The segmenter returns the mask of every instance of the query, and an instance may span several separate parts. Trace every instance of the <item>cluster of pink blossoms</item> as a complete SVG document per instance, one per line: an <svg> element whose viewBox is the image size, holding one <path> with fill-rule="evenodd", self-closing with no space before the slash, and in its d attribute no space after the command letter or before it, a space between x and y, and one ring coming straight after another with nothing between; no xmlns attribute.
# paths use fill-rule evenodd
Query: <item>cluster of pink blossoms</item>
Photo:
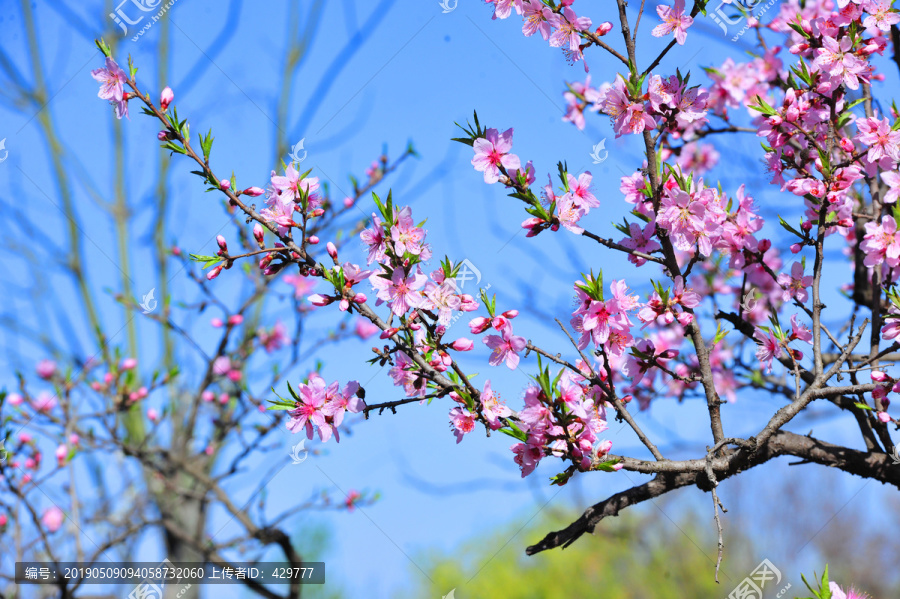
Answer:
<svg viewBox="0 0 900 599"><path fill-rule="evenodd" d="M361 386L355 381L351 381L341 390L338 382L327 384L323 378L316 373L311 373L307 384L299 383L299 395L295 395L296 407L287 411L290 418L286 427L295 434L305 428L308 438L312 440L315 428L322 442L327 442L333 434L336 441L339 441L339 427L343 420L345 412L358 413L366 408L365 400L358 396Z"/></svg>
<svg viewBox="0 0 900 599"><path fill-rule="evenodd" d="M565 94L568 108L563 120L574 123L580 130L584 128L585 123L583 114L585 110L602 113L611 117L617 138L626 133L639 134L646 130L655 130L659 126L674 137L689 139L707 123L707 106L710 94L700 86L688 87L686 81L674 75L665 78L659 75L650 75L647 91L643 92L638 85L632 86L622 75L618 75L612 84L604 83L598 88L591 87L589 76L584 83L569 84L569 89Z"/></svg>
<svg viewBox="0 0 900 599"><path fill-rule="evenodd" d="M522 33L529 38L538 32L551 47L562 48L568 61L574 63L584 59L582 39L582 33L590 30L592 23L590 18L577 16L571 6L575 0L561 0L556 12L539 0L485 0L486 3L494 6L493 19L504 19L509 17L514 9L523 19ZM602 36L609 32L613 26L609 23L604 23L596 30L596 35Z"/></svg>
<svg viewBox="0 0 900 599"><path fill-rule="evenodd" d="M596 461L602 461L612 448L611 440L600 440L599 436L608 428L605 410L605 401L602 388L589 382L590 371L589 366L580 361L575 365L580 368L583 376L566 369L561 373L556 389L533 385L526 388L524 400L526 406L518 415L518 425L525 437L521 442L510 446L523 477L534 471L541 459L547 455L558 457L569 456L584 470L590 469ZM613 464L611 468L620 469L622 464ZM593 372L600 372L595 366Z"/></svg>

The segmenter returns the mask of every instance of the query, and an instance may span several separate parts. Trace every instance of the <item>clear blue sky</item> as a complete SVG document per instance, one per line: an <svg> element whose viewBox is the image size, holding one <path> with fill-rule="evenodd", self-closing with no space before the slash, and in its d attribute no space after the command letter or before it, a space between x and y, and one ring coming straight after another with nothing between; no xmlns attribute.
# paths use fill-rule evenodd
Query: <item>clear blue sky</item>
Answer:
<svg viewBox="0 0 900 599"><path fill-rule="evenodd" d="M362 172L386 144L394 155L411 139L422 156L391 178L395 202L412 204L417 222L424 219L436 255L473 261L503 308L524 309L516 331L559 351L568 351L565 339L543 312L568 320L572 282L581 270L603 268L606 281L634 274L625 259L564 233L526 240L518 225L525 216L499 186L487 187L470 165L470 149L449 140L476 108L483 123L500 129L515 126L515 152L534 161L540 182L564 159L572 171L591 170L602 207L587 218L593 231L616 237L611 224L625 214L618 179L640 165L638 138L616 140L605 117L590 116L585 133L562 121L564 80L584 79L582 66L569 67L560 53L520 34L518 19L491 22L489 7L468 0L446 15L436 1L391 0L330 2L295 86L288 139L304 142L316 175L347 191L346 174ZM269 485L269 494L304 495L316 488L377 490L383 494L377 505L349 515L310 514L309 521L331 524L335 543L327 559L329 580L337 581L353 596L388 596L423 576L415 564L421 551L432 548L452 550L462 539L504 523L529 521L544 505L584 507L639 480L631 473L584 475L562 490L544 484L555 471L550 459L527 481L521 481L504 436L471 435L458 447L448 428L445 405L408 406L396 415L374 416L322 456L283 470ZM179 0L173 7L171 80L180 114L189 118L195 132L212 128L216 138L212 164L218 172L234 171L241 186L264 185L273 162L275 101L283 59L285 3L217 3L210 0ZM89 71L102 63L90 39L108 24L96 3L52 7L42 2L35 6L54 119L69 148L68 165L82 165L103 196L111 197L111 115L97 96ZM43 194L56 198L36 122L0 103L0 138L5 138L10 158L0 165L0 198L32 213L46 213L46 233L52 237L62 232L63 220ZM134 111L125 128L130 203L145 224L133 229L136 288L143 293L156 285L145 247L154 206L153 185L159 153L155 141L156 123ZM172 218L180 245L193 253L214 253L212 238L228 219L192 176L187 161L175 160L171 185L178 208ZM703 405L659 402L640 420L675 456L696 454L706 430ZM113 232L80 181L72 186L90 241L87 246L93 288L119 288ZM371 402L401 397L385 374L365 364L369 344L354 343L322 351L325 378L364 382ZM690 70L702 81L700 66L718 66L728 54L738 59L744 48L721 38L714 27L699 17L684 47L676 47L663 63L665 73ZM758 140L747 134L720 144L721 164L712 174L729 193L745 182L756 197L774 198L760 174ZM750 395L724 410L727 433L749 435L778 401ZM0 16L1 51L32 81L19 6ZM513 406L535 362L527 359L518 373L487 366L484 349L463 364L491 379ZM155 86L157 25L136 41L122 40L118 58L132 54L145 87ZM30 346L4 341L10 367L0 367L0 384L14 384L12 366L28 365L40 356ZM875 485L835 476L836 492L865 504L881 498ZM650 2L640 30L640 58L645 66L663 45L648 34L658 20ZM11 297L5 310L55 336L64 332L28 310L28 297ZM613 79L617 64L595 52L588 57L594 83ZM751 472L741 488L766 502L765 484L782 465L765 472ZM629 432L612 422L610 434L617 452L642 452ZM584 3L595 23L614 19L613 4ZM65 306L74 291L66 280L53 278L46 283ZM591 165L590 148L604 138L611 157L601 165ZM834 441L847 440L838 426L816 422L816 432ZM759 558L793 554L781 539ZM502 550L517 552L538 539L516 537ZM192 298L190 284L176 284L174 300ZM696 491L677 494L684 503L709 499ZM7 277L24 280L20 263L13 262ZM535 290L531 306L522 305L526 287ZM896 72L886 68L891 90L896 90ZM122 317L106 301L111 324ZM739 515L764 518L749 506ZM225 26L233 38L225 44L219 33ZM800 556L800 563L817 565L814 556ZM844 265L834 264L835 276L845 277ZM141 324L143 334L155 340L153 329ZM203 341L205 316L195 328ZM284 435L285 455L295 440ZM723 484L726 506L733 488ZM370 213L371 199L360 206Z"/></svg>

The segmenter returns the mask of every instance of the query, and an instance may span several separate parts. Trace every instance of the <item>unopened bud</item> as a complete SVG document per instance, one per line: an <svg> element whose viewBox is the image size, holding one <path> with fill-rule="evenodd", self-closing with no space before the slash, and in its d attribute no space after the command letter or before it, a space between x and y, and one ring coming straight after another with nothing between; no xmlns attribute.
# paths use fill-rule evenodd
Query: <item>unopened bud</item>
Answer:
<svg viewBox="0 0 900 599"><path fill-rule="evenodd" d="M167 86L162 90L160 98L160 104L163 111L166 111L174 98L174 94L171 88Z"/></svg>
<svg viewBox="0 0 900 599"><path fill-rule="evenodd" d="M332 259L337 260L338 254L336 247L331 241L326 244L326 248L328 253L332 258Z"/></svg>
<svg viewBox="0 0 900 599"><path fill-rule="evenodd" d="M221 235L217 235L216 240L219 247L223 252L227 252L227 243L225 238Z"/></svg>
<svg viewBox="0 0 900 599"><path fill-rule="evenodd" d="M452 343L450 347L457 351L471 351L474 347L474 342L466 338L460 338Z"/></svg>
<svg viewBox="0 0 900 599"><path fill-rule="evenodd" d="M326 296L319 294L314 294L309 296L309 299L312 304L316 306L324 306L328 305L334 301L334 298L330 296Z"/></svg>
<svg viewBox="0 0 900 599"><path fill-rule="evenodd" d="M840 146L845 152L852 153L854 149L853 143L850 139L846 137L842 137L840 141Z"/></svg>
<svg viewBox="0 0 900 599"><path fill-rule="evenodd" d="M600 24L600 25L596 30L596 35L600 36L604 36L612 30L613 26L612 22L607 21Z"/></svg>
<svg viewBox="0 0 900 599"><path fill-rule="evenodd" d="M257 243L261 249L264 247L264 230L260 223L255 223L253 230L253 236Z"/></svg>
<svg viewBox="0 0 900 599"><path fill-rule="evenodd" d="M367 296L363 293L357 293L354 297L353 299L355 303L361 304L365 303L367 300Z"/></svg>
<svg viewBox="0 0 900 599"><path fill-rule="evenodd" d="M318 244L320 240L319 240L318 236L312 235L314 236L310 236L307 240L308 243L312 245L316 245Z"/></svg>
<svg viewBox="0 0 900 599"><path fill-rule="evenodd" d="M229 179L221 179L219 183L220 187L224 190L227 190L231 188L231 183Z"/></svg>
<svg viewBox="0 0 900 599"><path fill-rule="evenodd" d="M220 265L214 268L208 273L207 274L207 278L208 280L212 280L219 276L224 266Z"/></svg>
<svg viewBox="0 0 900 599"><path fill-rule="evenodd" d="M771 240L767 239L759 240L758 248L761 253L765 253L770 249L772 244Z"/></svg>
<svg viewBox="0 0 900 599"><path fill-rule="evenodd" d="M488 329L491 325L491 320L485 317L476 317L470 321L469 325L470 331L474 334L479 334L483 332Z"/></svg>
<svg viewBox="0 0 900 599"><path fill-rule="evenodd" d="M265 193L263 189L259 187L249 187L242 191L242 194L248 195L253 197L257 197Z"/></svg>
<svg viewBox="0 0 900 599"><path fill-rule="evenodd" d="M518 311L513 309L502 313L502 316L506 317L508 319L513 319L518 316L519 312Z"/></svg>

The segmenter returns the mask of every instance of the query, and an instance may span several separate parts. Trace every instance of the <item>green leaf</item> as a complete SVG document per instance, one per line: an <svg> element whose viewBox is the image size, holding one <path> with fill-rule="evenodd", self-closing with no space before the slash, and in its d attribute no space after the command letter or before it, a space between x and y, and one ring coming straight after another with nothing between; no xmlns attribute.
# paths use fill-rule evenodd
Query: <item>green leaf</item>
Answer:
<svg viewBox="0 0 900 599"><path fill-rule="evenodd" d="M95 44L98 48L104 55L106 57L111 57L111 51L107 43L101 38L99 39L95 39Z"/></svg>
<svg viewBox="0 0 900 599"><path fill-rule="evenodd" d="M601 463L594 466L593 469L600 470L608 472L614 472L617 470L613 467L621 461L617 459L613 459Z"/></svg>

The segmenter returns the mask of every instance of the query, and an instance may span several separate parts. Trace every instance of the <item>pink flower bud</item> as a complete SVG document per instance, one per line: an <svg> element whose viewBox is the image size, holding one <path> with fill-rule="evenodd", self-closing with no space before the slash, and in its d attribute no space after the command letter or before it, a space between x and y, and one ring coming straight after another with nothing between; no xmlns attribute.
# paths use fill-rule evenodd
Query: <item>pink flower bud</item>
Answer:
<svg viewBox="0 0 900 599"><path fill-rule="evenodd" d="M474 334L479 334L483 332L488 329L491 325L491 320L485 317L477 317L470 321L469 325L470 331Z"/></svg>
<svg viewBox="0 0 900 599"><path fill-rule="evenodd" d="M19 436L19 441L23 444L27 444L31 442L33 438L29 433L21 433Z"/></svg>
<svg viewBox="0 0 900 599"><path fill-rule="evenodd" d="M244 319L243 315L239 314L236 314L229 317L227 321L229 325L236 326L242 323Z"/></svg>
<svg viewBox="0 0 900 599"><path fill-rule="evenodd" d="M608 453L612 448L612 441L607 439L608 440L601 441L597 446L597 452L598 456L604 455Z"/></svg>
<svg viewBox="0 0 900 599"><path fill-rule="evenodd" d="M367 296L363 293L357 293L354 297L353 299L355 303L361 304L365 303L367 300Z"/></svg>
<svg viewBox="0 0 900 599"><path fill-rule="evenodd" d="M808 220L807 221L803 221L801 224L801 229L806 232L809 232L812 228L812 222Z"/></svg>
<svg viewBox="0 0 900 599"><path fill-rule="evenodd" d="M202 392L201 397L204 402L212 402L215 398L215 393L209 390L207 390Z"/></svg>
<svg viewBox="0 0 900 599"><path fill-rule="evenodd" d="M212 318L210 322L211 326L215 328L220 328L224 325L223 321L219 318Z"/></svg>
<svg viewBox="0 0 900 599"><path fill-rule="evenodd" d="M335 299L334 297L321 295L322 294L313 294L308 297L311 303L316 306L325 306L331 304Z"/></svg>
<svg viewBox="0 0 900 599"><path fill-rule="evenodd" d="M229 179L221 179L219 183L220 188L224 190L229 190L231 187L231 183Z"/></svg>
<svg viewBox="0 0 900 599"><path fill-rule="evenodd" d="M80 442L80 436L74 433L69 436L69 443L75 446L77 446Z"/></svg>
<svg viewBox="0 0 900 599"><path fill-rule="evenodd" d="M2 528L6 526L8 522L7 516L4 514L0 514L0 528Z"/></svg>
<svg viewBox="0 0 900 599"><path fill-rule="evenodd" d="M135 368L137 364L137 360L134 358L127 358L122 361L120 366L121 370L131 370Z"/></svg>
<svg viewBox="0 0 900 599"><path fill-rule="evenodd" d="M217 235L216 240L218 245L220 249L226 252L227 252L227 243L225 238L221 235Z"/></svg>
<svg viewBox="0 0 900 599"><path fill-rule="evenodd" d="M518 310L509 310L502 313L502 317L503 316L508 319L513 319L518 316L519 312Z"/></svg>
<svg viewBox="0 0 900 599"><path fill-rule="evenodd" d="M658 354L657 358L663 360L667 360L676 358L679 354L679 350L668 349Z"/></svg>
<svg viewBox="0 0 900 599"><path fill-rule="evenodd" d="M348 208L353 206L354 204L354 200L349 197L345 197L343 201L344 206Z"/></svg>
<svg viewBox="0 0 900 599"><path fill-rule="evenodd" d="M254 187L249 187L242 191L242 195L243 194L253 197L257 197L265 193L263 189L259 187L253 186Z"/></svg>
<svg viewBox="0 0 900 599"><path fill-rule="evenodd" d="M883 423L887 424L891 421L891 417L886 413L888 412L878 412L877 415L878 420L879 420Z"/></svg>
<svg viewBox="0 0 900 599"><path fill-rule="evenodd" d="M682 326L686 327L693 322L693 315L689 313L685 312L680 312L676 317L678 321Z"/></svg>
<svg viewBox="0 0 900 599"><path fill-rule="evenodd" d="M324 209L320 208L313 210L310 214L311 217L319 217L323 215L325 211Z"/></svg>
<svg viewBox="0 0 900 599"><path fill-rule="evenodd" d="M171 88L167 86L162 90L160 98L160 104L163 111L166 111L174 98L174 94Z"/></svg>
<svg viewBox="0 0 900 599"><path fill-rule="evenodd" d="M36 367L36 373L41 379L51 379L56 372L57 366L55 362L47 359L39 361Z"/></svg>
<svg viewBox="0 0 900 599"><path fill-rule="evenodd" d="M258 244L262 247L264 242L264 230L261 224L257 223L253 227L253 235Z"/></svg>
<svg viewBox="0 0 900 599"><path fill-rule="evenodd" d="M878 370L872 370L870 374L872 380L876 382L883 382L889 379L885 372Z"/></svg>
<svg viewBox="0 0 900 599"><path fill-rule="evenodd" d="M17 406L23 404L24 400L23 396L17 393L12 393L7 397L7 401L13 406Z"/></svg>
<svg viewBox="0 0 900 599"><path fill-rule="evenodd" d="M316 245L318 244L320 240L319 240L318 236L313 235L308 238L308 243L312 245Z"/></svg>
<svg viewBox="0 0 900 599"><path fill-rule="evenodd" d="M796 254L800 252L802 248L801 244L797 243L795 243L790 246L790 249L791 253Z"/></svg>
<svg viewBox="0 0 900 599"><path fill-rule="evenodd" d="M177 246L173 246L171 249L172 254L175 256L180 256L181 254L181 249Z"/></svg>
<svg viewBox="0 0 900 599"><path fill-rule="evenodd" d="M600 24L600 25L596 30L596 35L600 36L604 36L612 30L613 26L612 22L607 21Z"/></svg>
<svg viewBox="0 0 900 599"><path fill-rule="evenodd" d="M230 396L226 393L222 393L219 397L219 402L222 406L223 405L227 404L230 400Z"/></svg>
<svg viewBox="0 0 900 599"><path fill-rule="evenodd" d="M68 454L68 447L64 444L60 444L55 451L55 455L60 465L64 463Z"/></svg>
<svg viewBox="0 0 900 599"><path fill-rule="evenodd" d="M107 385L111 383L114 378L113 373L109 372L104 375L104 381Z"/></svg>
<svg viewBox="0 0 900 599"><path fill-rule="evenodd" d="M507 318L502 315L493 318L491 322L491 326L498 331L502 331L507 328L511 326Z"/></svg>
<svg viewBox="0 0 900 599"><path fill-rule="evenodd" d="M391 337L396 334L400 330L397 328L389 328L381 333L380 338L381 339L386 339Z"/></svg>
<svg viewBox="0 0 900 599"><path fill-rule="evenodd" d="M770 249L772 244L770 239L763 239L759 241L758 248L761 253L765 253Z"/></svg>
<svg viewBox="0 0 900 599"><path fill-rule="evenodd" d="M846 137L842 137L840 141L840 146L845 152L852 153L854 149L853 143L850 139Z"/></svg>
<svg viewBox="0 0 900 599"><path fill-rule="evenodd" d="M158 132L157 137L159 141L166 141L170 139L171 139L170 133L165 130Z"/></svg>
<svg viewBox="0 0 900 599"><path fill-rule="evenodd" d="M336 247L331 241L327 242L326 247L328 254L333 258L331 259L337 260L338 254Z"/></svg>
<svg viewBox="0 0 900 599"><path fill-rule="evenodd" d="M219 276L224 266L220 265L214 268L206 275L208 280L212 280Z"/></svg>
<svg viewBox="0 0 900 599"><path fill-rule="evenodd" d="M471 351L474 347L474 342L466 338L460 338L453 342L451 345L452 348L457 351Z"/></svg>
<svg viewBox="0 0 900 599"><path fill-rule="evenodd" d="M148 419L152 422L156 422L159 418L159 414L157 410L153 408L149 408L151 409L148 409L147 414Z"/></svg>
<svg viewBox="0 0 900 599"><path fill-rule="evenodd" d="M234 382L240 382L242 378L242 374L240 370L230 370L227 374L228 379Z"/></svg>

